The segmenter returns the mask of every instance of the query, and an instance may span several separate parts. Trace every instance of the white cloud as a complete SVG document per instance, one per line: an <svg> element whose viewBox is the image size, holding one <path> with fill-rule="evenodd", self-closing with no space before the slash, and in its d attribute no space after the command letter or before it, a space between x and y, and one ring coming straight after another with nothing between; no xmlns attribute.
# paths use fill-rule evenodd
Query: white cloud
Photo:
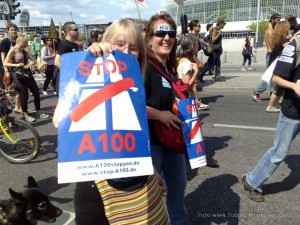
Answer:
<svg viewBox="0 0 300 225"><path fill-rule="evenodd" d="M21 4L20 9L27 9L30 14L30 26L46 25L50 24L51 17L56 25L60 22L64 23L71 20L70 12L72 11L72 15L75 22L79 24L101 23L105 23L113 21L117 19L128 17L134 18L138 18L138 17L134 0L38 0L21 0L20 3ZM149 19L149 17L163 9L164 0L146 0L149 9L139 6L142 18L145 19ZM19 17L17 16L12 22L19 25ZM0 21L0 27L4 27L4 21Z"/></svg>

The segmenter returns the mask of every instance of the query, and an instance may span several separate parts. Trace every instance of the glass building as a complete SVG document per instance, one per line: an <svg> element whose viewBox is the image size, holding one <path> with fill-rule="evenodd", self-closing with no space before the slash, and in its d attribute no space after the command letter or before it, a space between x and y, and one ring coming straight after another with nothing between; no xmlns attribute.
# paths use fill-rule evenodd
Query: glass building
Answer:
<svg viewBox="0 0 300 225"><path fill-rule="evenodd" d="M165 0L165 9L174 19L178 15L186 14L188 19L198 19L202 24L206 24L212 22L216 22L218 17L224 18L227 22L248 21L252 21L257 19L257 14L258 0L184 0L184 7L179 6L177 11L177 3L173 0ZM269 19L273 13L279 13L283 17L287 15L292 15L300 17L300 0L260 0L260 20L269 20Z"/></svg>

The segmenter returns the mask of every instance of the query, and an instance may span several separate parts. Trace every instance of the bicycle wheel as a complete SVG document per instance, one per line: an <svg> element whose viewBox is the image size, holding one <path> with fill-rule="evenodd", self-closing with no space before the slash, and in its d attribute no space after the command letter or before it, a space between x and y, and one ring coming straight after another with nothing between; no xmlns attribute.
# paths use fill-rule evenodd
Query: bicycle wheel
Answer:
<svg viewBox="0 0 300 225"><path fill-rule="evenodd" d="M40 149L40 139L39 135L33 126L22 120L16 119L12 122L2 122L3 126L2 133L4 134L0 139L0 154L11 163L27 163L34 159L38 156Z"/></svg>

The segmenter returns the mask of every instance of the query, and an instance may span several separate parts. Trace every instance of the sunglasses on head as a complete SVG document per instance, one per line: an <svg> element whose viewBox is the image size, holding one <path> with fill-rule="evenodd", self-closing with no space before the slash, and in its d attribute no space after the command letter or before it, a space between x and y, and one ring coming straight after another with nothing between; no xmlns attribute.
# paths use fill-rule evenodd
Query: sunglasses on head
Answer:
<svg viewBox="0 0 300 225"><path fill-rule="evenodd" d="M158 30L160 31L156 31L153 35L157 37L163 38L168 34L169 37L171 38L175 38L176 36L176 32L174 31L168 31Z"/></svg>

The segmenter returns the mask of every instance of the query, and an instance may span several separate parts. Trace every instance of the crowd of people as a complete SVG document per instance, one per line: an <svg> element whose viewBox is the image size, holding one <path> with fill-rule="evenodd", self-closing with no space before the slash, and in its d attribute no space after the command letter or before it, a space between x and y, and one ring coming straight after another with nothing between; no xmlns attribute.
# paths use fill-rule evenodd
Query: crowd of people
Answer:
<svg viewBox="0 0 300 225"><path fill-rule="evenodd" d="M222 35L222 30L227 23L222 19L218 20L215 27L211 24L207 24L206 28L207 32L202 40L199 35L201 27L199 20L191 20L188 25L190 31L176 39L177 27L172 17L167 13L155 14L145 23L137 23L129 19L121 19L114 22L108 27L104 33L93 31L87 42L81 46L78 44L79 32L76 22L66 22L63 27L65 38L55 45L53 39L45 37L43 41L44 47L40 44L37 35L32 43L33 50L31 55L26 50L29 41L23 36L17 34L17 26L13 24L7 24L7 32L8 36L1 41L1 54L3 85L7 90L14 90L18 93L15 98L15 112L23 114L26 121L31 122L50 117L40 111L40 91L33 76L24 82L17 77L16 72L19 68L31 70L39 57L47 63L45 74L46 78L41 91L43 95L48 95L48 85L52 84L55 94L59 97L59 83L62 54L84 50L90 51L94 56L108 55L114 50L135 56L140 66L144 80L150 139L150 146L152 159L155 172L154 176L147 176L113 179L97 182L92 181L76 183L74 202L77 224L91 225L98 224L118 224L121 220L126 224L130 224L133 218L143 219L148 224L156 224L189 225L189 217L185 205L185 191L187 180L185 154L172 151L162 144L155 129L155 123L159 121L170 129L180 129L180 125L184 123L172 111L175 96L173 91L172 84L165 76L176 77L189 86L188 96L195 96L198 110L206 110L211 107L201 102L198 91L203 87L205 73L214 69L215 82L223 82L227 80L221 75ZM300 79L300 68L295 65L298 47L295 39L300 33L296 18L291 15L282 22L280 14L273 14L270 20L270 25L265 34L267 49L266 61L268 66L277 58L277 62L272 80L272 94L266 112L280 112L274 140L274 146L268 150L253 170L242 177L242 184L252 200L259 202L265 200L262 191L262 185L273 173L287 154L291 143L300 131L300 87L298 83ZM132 219L123 215L127 208L115 209L111 208L107 202L107 198L103 199L103 186L110 193L111 201L118 196L127 196L147 186L146 195L138 199L129 199L132 203ZM243 45L243 53L242 71L251 71L251 58L252 52L251 37L247 36ZM28 103L29 89L33 95L36 112L35 118L28 113ZM260 96L267 88L267 84L263 81L253 93L253 99L259 102ZM197 54L201 47L209 59L205 64L199 61ZM53 124L58 127L59 105L53 115ZM212 159L207 159L208 166L219 167L218 162ZM281 110L274 107L282 96ZM144 211L139 209L138 204L143 204L147 206ZM148 202L148 198L155 198L156 202ZM163 199L163 193L167 193L165 203ZM244 67L248 60L248 68Z"/></svg>

